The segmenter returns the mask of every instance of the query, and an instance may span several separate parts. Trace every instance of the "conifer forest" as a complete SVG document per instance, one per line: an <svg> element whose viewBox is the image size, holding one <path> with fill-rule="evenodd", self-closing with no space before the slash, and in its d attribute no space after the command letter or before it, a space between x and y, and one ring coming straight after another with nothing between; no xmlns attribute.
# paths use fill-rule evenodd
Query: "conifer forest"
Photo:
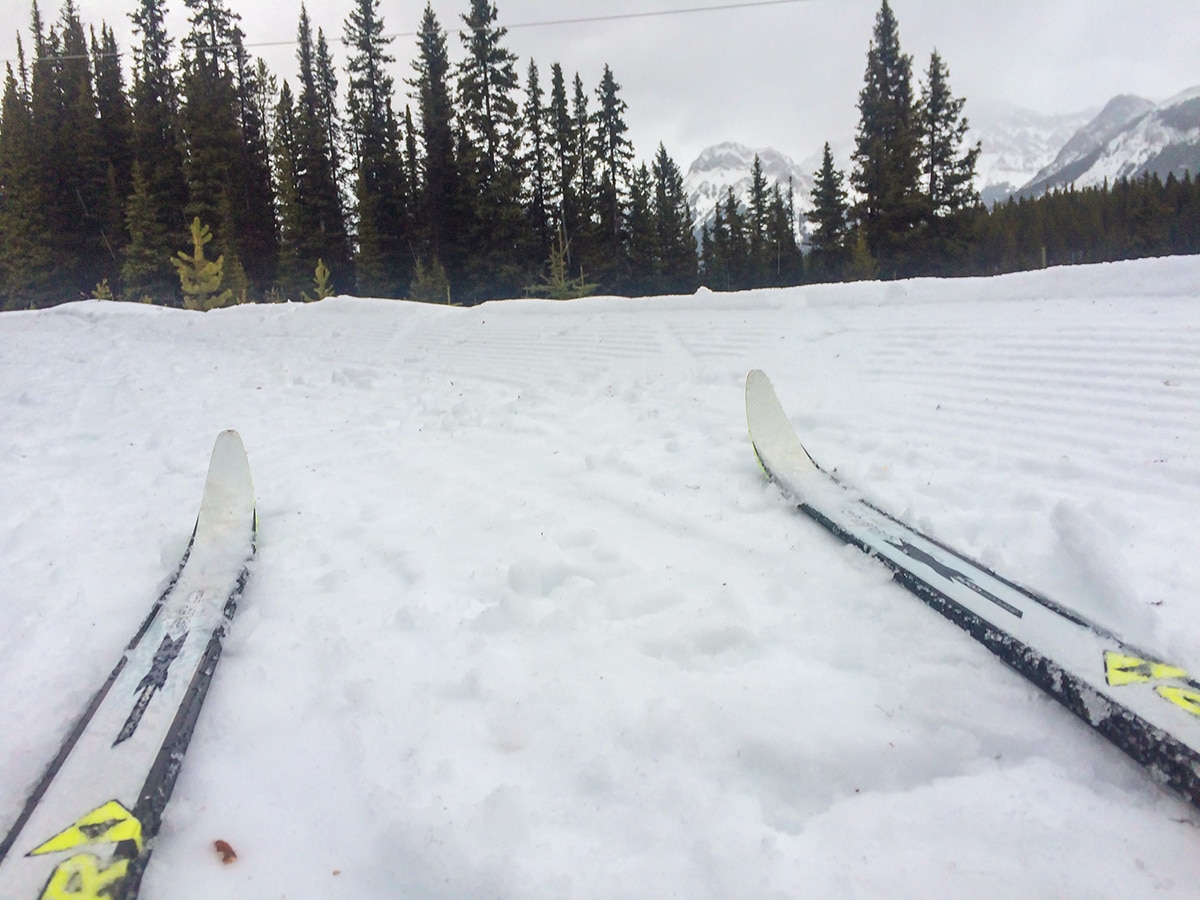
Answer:
<svg viewBox="0 0 1200 900"><path fill-rule="evenodd" d="M1028 268L1200 251L1200 185L1192 175L1142 178L983 206L974 185L979 146L966 145L965 99L953 95L947 64L935 51L920 74L900 46L898 21L884 0L869 42L851 168L840 172L827 144L807 212L799 212L792 184L769 184L756 160L748 200L729 194L697 232L679 167L662 144L642 162L629 139L621 84L608 65L595 85L555 60L546 68L511 53L495 2L468 0L458 22L442 23L427 4L411 46L400 47L384 25L377 0L358 0L337 34L329 34L301 8L295 27L295 70L277 74L252 55L229 0L186 0L188 33L166 33L166 0L129 0L135 45L123 49L106 23L84 23L71 0L49 21L35 0L15 60L7 62L0 111L0 309L36 308L93 296L205 309L234 303L317 299L337 293L462 304L529 295L564 299L595 292L633 296L790 285L814 281L1003 273Z"/></svg>

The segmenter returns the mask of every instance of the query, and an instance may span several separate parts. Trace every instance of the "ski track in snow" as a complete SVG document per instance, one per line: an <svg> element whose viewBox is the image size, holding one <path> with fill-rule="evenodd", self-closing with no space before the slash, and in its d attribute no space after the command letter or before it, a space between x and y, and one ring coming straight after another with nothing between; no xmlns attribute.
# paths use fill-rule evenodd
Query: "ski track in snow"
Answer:
<svg viewBox="0 0 1200 900"><path fill-rule="evenodd" d="M1200 558L1194 530L1200 491L1200 258L1054 270L994 279L850 285L642 300L518 301L464 309L342 298L311 305L248 307L202 314L93 302L0 316L0 566L0 821L6 828L70 722L106 675L186 544L213 435L234 426L246 442L258 496L259 554L144 883L144 898L949 896L1192 897L1200 880L1200 819L1123 756L890 581L886 570L799 516L761 475L745 434L741 384L749 367L766 369L813 456L887 511L1197 672L1200 668ZM229 840L240 859L222 867L210 845Z"/></svg>

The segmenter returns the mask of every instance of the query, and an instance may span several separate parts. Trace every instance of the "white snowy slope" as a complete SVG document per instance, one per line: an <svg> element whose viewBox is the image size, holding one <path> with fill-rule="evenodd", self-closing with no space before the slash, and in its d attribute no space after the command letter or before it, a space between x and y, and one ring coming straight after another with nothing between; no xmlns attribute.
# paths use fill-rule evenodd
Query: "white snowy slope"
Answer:
<svg viewBox="0 0 1200 900"><path fill-rule="evenodd" d="M797 513L760 472L745 432L743 385L748 368L764 368L813 456L887 511L1180 664L1200 672L1200 297L1200 257L1044 271L995 279L864 284L642 300L520 301L463 309L352 299L196 313L94 301L0 316L0 829L10 824L66 729L107 674L186 545L214 435L236 427L249 451L259 507L259 553L143 883L143 898L580 897L1194 897L1200 880L1200 814L1150 782L1136 765L902 589L876 564ZM225 866L211 845L220 838L238 852Z"/></svg>

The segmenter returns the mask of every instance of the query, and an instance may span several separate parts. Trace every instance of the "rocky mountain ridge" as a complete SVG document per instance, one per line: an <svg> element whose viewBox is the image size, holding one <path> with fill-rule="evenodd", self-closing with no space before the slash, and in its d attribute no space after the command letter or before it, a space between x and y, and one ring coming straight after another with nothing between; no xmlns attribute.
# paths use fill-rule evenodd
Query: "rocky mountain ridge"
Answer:
<svg viewBox="0 0 1200 900"><path fill-rule="evenodd" d="M1009 105L984 105L974 114L968 103L968 143L981 143L976 185L988 206L1014 195L1033 196L1071 184L1081 188L1152 172L1165 179L1169 173L1200 175L1200 90L1198 86L1158 104L1132 95L1117 95L1102 108L1058 115L1045 114ZM706 147L688 168L683 180L697 230L710 221L730 188L743 204L749 198L753 160L758 154L769 185L792 186L797 212L811 210L810 194L821 159L820 150L799 162L774 148L751 148L733 141ZM848 172L852 139L835 142L834 151L839 167ZM802 234L805 226L802 220L797 229Z"/></svg>

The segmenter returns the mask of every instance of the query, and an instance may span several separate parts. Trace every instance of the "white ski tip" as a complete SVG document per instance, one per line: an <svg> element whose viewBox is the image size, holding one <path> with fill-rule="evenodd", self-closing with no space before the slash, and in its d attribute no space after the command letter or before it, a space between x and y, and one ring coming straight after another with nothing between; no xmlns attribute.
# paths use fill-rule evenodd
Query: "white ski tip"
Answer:
<svg viewBox="0 0 1200 900"><path fill-rule="evenodd" d="M235 430L225 430L217 436L211 457L200 510L198 528L200 532L229 523L252 528L254 519L254 492L248 461L242 440Z"/></svg>
<svg viewBox="0 0 1200 900"><path fill-rule="evenodd" d="M820 471L804 447L782 408L770 379L763 371L755 369L748 373L746 381L746 414L751 440L760 462L769 475L795 490L796 480Z"/></svg>

